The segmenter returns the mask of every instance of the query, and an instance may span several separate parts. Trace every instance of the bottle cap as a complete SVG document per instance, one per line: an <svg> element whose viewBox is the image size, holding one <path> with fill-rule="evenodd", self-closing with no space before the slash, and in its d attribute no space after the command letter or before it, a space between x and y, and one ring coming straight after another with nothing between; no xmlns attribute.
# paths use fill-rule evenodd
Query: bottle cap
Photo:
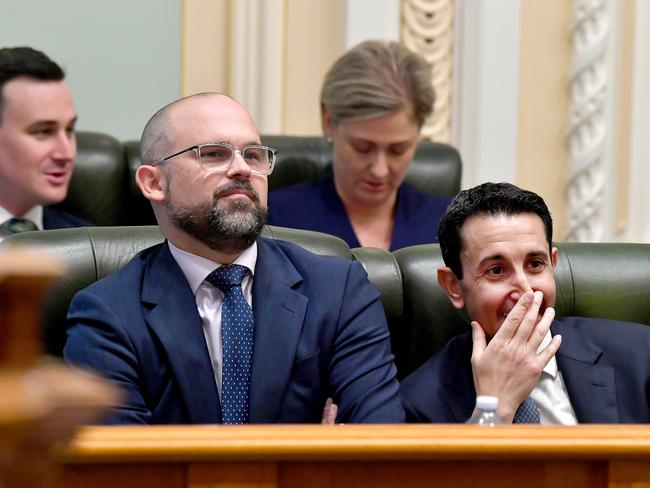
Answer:
<svg viewBox="0 0 650 488"><path fill-rule="evenodd" d="M476 406L478 409L496 411L498 406L498 398L494 396L481 395L476 397Z"/></svg>

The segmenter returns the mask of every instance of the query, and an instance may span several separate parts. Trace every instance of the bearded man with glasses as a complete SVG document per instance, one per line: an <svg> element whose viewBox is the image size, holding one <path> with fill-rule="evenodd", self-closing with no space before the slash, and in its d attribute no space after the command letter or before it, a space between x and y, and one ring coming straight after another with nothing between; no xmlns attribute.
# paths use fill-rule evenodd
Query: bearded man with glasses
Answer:
<svg viewBox="0 0 650 488"><path fill-rule="evenodd" d="M148 121L141 139L142 163L135 178L145 197L150 200L166 242L141 252L121 270L81 291L70 304L68 338L64 352L67 361L95 369L122 386L127 396L109 420L113 423L305 423L321 421L323 406L330 397L338 406L338 422L404 422L404 414L398 392L387 327L378 292L370 284L360 264L339 258L316 256L295 245L259 237L267 216L267 179L273 169L277 151L262 145L251 116L239 103L223 94L207 93L185 98L163 107Z"/></svg>

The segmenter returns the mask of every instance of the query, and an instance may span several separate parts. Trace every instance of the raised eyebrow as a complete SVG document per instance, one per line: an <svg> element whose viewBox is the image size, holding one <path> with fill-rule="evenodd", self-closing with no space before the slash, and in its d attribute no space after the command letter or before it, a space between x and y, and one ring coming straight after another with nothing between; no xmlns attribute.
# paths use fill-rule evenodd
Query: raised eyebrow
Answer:
<svg viewBox="0 0 650 488"><path fill-rule="evenodd" d="M504 259L504 256L501 254L493 254L482 259L479 263L479 268L485 267L484 266L488 263L494 261L499 261Z"/></svg>
<svg viewBox="0 0 650 488"><path fill-rule="evenodd" d="M35 122L29 126L29 128L48 127L59 126L59 121L55 120L46 119L40 120ZM75 117L63 126L67 127L76 125L78 119L75 115Z"/></svg>
<svg viewBox="0 0 650 488"><path fill-rule="evenodd" d="M58 121L54 120L39 120L30 125L29 128L50 127L55 126L59 126Z"/></svg>

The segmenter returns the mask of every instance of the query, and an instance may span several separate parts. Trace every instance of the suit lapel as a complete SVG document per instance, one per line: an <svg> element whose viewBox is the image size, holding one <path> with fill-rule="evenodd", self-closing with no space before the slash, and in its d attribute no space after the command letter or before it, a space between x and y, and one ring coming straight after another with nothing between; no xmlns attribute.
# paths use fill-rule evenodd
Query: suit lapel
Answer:
<svg viewBox="0 0 650 488"><path fill-rule="evenodd" d="M258 255L253 284L253 307L255 327L254 355L250 397L250 422L274 422L278 419L280 408L291 373L308 302L305 296L291 289L303 279L275 242L264 239L258 239Z"/></svg>
<svg viewBox="0 0 650 488"><path fill-rule="evenodd" d="M165 242L148 263L142 289L142 301L149 312L144 314L146 321L165 349L173 374L178 386L191 423L212 423L221 422L221 409L212 367L203 332L201 320L196 307L195 299L185 277L172 256Z"/></svg>
<svg viewBox="0 0 650 488"><path fill-rule="evenodd" d="M444 355L445 361L440 370L447 372L443 380L443 388L446 390L443 395L447 410L447 414L454 422L461 423L465 422L473 412L476 396L471 366L472 341L471 334L462 334L454 339L453 347L450 348L449 354Z"/></svg>
<svg viewBox="0 0 650 488"><path fill-rule="evenodd" d="M616 398L615 374L612 367L598 365L597 363L604 351L587 339L574 325L570 319L559 319L554 322L552 329L553 335L562 334L562 344L556 356L559 368L562 374L567 391L579 423L618 423L620 418Z"/></svg>

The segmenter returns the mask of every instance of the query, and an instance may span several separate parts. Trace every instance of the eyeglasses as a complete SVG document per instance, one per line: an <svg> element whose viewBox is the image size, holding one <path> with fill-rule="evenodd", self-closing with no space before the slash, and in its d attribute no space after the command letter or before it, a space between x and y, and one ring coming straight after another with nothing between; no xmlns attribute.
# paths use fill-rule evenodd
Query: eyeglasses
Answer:
<svg viewBox="0 0 650 488"><path fill-rule="evenodd" d="M278 150L262 145L246 145L238 149L226 143L214 143L197 145L184 149L167 157L158 160L150 164L154 166L189 151L194 151L197 157L200 166L206 171L214 173L227 172L237 152L242 157L251 170L252 174L266 176L272 173L277 156Z"/></svg>

